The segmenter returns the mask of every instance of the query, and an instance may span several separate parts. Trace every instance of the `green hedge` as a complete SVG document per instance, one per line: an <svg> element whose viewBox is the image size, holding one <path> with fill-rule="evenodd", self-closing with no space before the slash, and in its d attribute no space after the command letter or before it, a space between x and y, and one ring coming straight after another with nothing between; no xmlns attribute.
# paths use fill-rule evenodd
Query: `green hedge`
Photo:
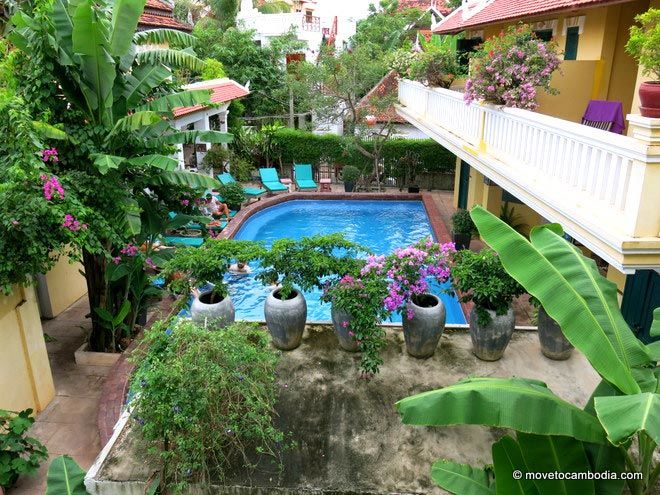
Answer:
<svg viewBox="0 0 660 495"><path fill-rule="evenodd" d="M353 165L365 170L372 166L372 162L357 149L352 139L348 137L329 134L321 135L290 129L281 129L275 133L273 139L281 156L283 163L306 163L317 164L321 162L336 163L346 165ZM413 165L417 173L448 173L454 171L455 163L455 156L446 149L431 139L418 140L408 139L390 139L383 145L382 154L387 172L391 175L403 177L404 169ZM368 149L372 146L370 142L365 142L361 145Z"/></svg>

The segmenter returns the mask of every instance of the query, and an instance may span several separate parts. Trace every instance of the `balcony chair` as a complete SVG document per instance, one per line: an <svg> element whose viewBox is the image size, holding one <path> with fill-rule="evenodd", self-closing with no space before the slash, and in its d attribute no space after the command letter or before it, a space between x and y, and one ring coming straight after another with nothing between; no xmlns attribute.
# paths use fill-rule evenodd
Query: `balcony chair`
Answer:
<svg viewBox="0 0 660 495"><path fill-rule="evenodd" d="M248 198L255 198L260 199L259 197L267 192L266 190L261 188L247 187L243 187L244 192ZM226 185L237 182L230 173L225 173L217 175L217 179L224 185Z"/></svg>
<svg viewBox="0 0 660 495"><path fill-rule="evenodd" d="M263 185L268 191L272 193L277 192L288 192L289 188L280 181L279 177L275 168L260 168L259 170L261 181Z"/></svg>
<svg viewBox="0 0 660 495"><path fill-rule="evenodd" d="M294 164L294 171L295 181L296 185L299 190L312 190L316 191L318 187L316 183L313 179L312 166L309 164Z"/></svg>
<svg viewBox="0 0 660 495"><path fill-rule="evenodd" d="M581 123L585 125L606 131L613 132L619 134L623 134L625 127L625 119L624 117L622 103L617 101L590 100L583 116Z"/></svg>

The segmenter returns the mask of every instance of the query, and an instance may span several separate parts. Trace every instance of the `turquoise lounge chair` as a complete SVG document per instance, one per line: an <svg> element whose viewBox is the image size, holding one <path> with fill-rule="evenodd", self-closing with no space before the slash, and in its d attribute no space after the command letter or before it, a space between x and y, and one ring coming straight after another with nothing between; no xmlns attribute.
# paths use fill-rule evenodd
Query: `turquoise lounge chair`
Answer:
<svg viewBox="0 0 660 495"><path fill-rule="evenodd" d="M201 237L192 237L166 236L165 239L166 244L172 246L197 247L201 246L204 242L204 239Z"/></svg>
<svg viewBox="0 0 660 495"><path fill-rule="evenodd" d="M284 192L289 190L288 187L281 183L278 176L277 172L275 168L261 168L259 169L261 180L265 188L270 192Z"/></svg>
<svg viewBox="0 0 660 495"><path fill-rule="evenodd" d="M257 198L267 192L266 190L261 188L247 187L243 187L244 193L249 197L253 198ZM217 178L223 185L227 185L231 183L235 183L236 181L230 173L218 174Z"/></svg>
<svg viewBox="0 0 660 495"><path fill-rule="evenodd" d="M312 167L310 164L294 164L295 176L295 181L297 186L299 190L317 190L318 187L315 181L313 180Z"/></svg>

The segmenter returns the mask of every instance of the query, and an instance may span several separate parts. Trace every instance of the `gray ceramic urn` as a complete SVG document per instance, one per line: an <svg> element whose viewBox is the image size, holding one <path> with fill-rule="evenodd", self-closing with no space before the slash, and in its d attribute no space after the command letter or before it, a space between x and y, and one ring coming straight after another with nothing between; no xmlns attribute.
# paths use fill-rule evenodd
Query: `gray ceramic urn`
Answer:
<svg viewBox="0 0 660 495"><path fill-rule="evenodd" d="M489 314L491 318L489 323L483 326L478 323L476 308L475 306L470 313L470 321L469 325L474 354L480 359L487 361L495 361L501 358L513 334L515 326L515 319L513 309L509 308L508 312L503 315L497 315L493 310L486 310Z"/></svg>
<svg viewBox="0 0 660 495"><path fill-rule="evenodd" d="M558 323L547 314L543 307L540 307L538 313L538 332L542 353L547 357L554 360L565 360L569 358L572 352L573 348L571 344L565 337Z"/></svg>
<svg viewBox="0 0 660 495"><path fill-rule="evenodd" d="M337 308L333 305L331 309L331 317L335 334L338 339L340 347L345 350L353 353L359 349L358 343L353 336L349 334L350 328L351 317L349 313L342 309Z"/></svg>
<svg viewBox="0 0 660 495"><path fill-rule="evenodd" d="M275 347L281 350L292 350L296 348L300 345L305 327L307 315L307 308L306 301L302 293L295 288L291 298L284 300L275 296L280 291L279 287L269 294L265 302L264 310L266 323Z"/></svg>
<svg viewBox="0 0 660 495"><path fill-rule="evenodd" d="M445 328L446 316L445 306L437 296L430 294L424 294L417 297L416 302L409 301L402 317L402 323L407 352L412 356L418 358L427 358L433 355Z"/></svg>
<svg viewBox="0 0 660 495"><path fill-rule="evenodd" d="M191 317L194 322L202 324L208 324L217 327L223 327L229 325L235 321L235 310L232 301L228 295L218 302L212 302L212 291L208 290L201 293L193 301L191 308Z"/></svg>

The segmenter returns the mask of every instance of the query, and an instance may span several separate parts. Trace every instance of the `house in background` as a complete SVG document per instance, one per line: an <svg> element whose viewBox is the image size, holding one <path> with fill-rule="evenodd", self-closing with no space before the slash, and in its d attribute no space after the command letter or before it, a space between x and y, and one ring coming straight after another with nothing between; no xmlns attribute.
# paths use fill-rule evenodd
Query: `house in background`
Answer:
<svg viewBox="0 0 660 495"><path fill-rule="evenodd" d="M193 27L187 23L183 23L174 18L174 3L169 0L147 0L143 13L139 19L138 30L142 31L152 29L161 28L174 29L186 32L191 32Z"/></svg>
<svg viewBox="0 0 660 495"><path fill-rule="evenodd" d="M503 0L465 0L462 6L436 25L433 32L444 34L463 33L464 37L459 49L468 53L485 39L519 22L529 23L540 38L557 42L565 58L551 85L561 90L558 95L541 95L538 112L476 104L465 105L461 91L426 87L414 81L399 81L399 115L457 155L454 205L466 209L478 203L497 215L504 201L512 204L524 223L531 226L547 221L560 223L568 234L583 251L594 258L619 289L623 315L641 338L647 339L653 310L660 302L660 121L639 116L638 88L645 79L636 63L624 50L635 15L660 5L659 0L528 0L522 3ZM579 124L590 100L620 101L628 118L628 136L620 135Z"/></svg>

